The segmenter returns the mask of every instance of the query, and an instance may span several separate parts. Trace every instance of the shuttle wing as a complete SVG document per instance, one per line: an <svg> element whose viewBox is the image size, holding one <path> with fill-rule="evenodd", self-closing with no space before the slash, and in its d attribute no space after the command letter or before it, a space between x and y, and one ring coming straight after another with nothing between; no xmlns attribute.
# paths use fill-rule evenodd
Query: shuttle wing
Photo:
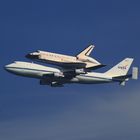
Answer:
<svg viewBox="0 0 140 140"><path fill-rule="evenodd" d="M83 68L87 65L86 64L81 62L72 62L74 63L70 62L63 62L55 64L64 68L69 68L67 69L71 68L70 69Z"/></svg>
<svg viewBox="0 0 140 140"><path fill-rule="evenodd" d="M86 68L86 63L78 62L73 62L75 63L69 62L63 62L59 63L56 63L54 64L63 68L70 69L80 69L84 68L88 70L95 70L106 66L107 65L99 64L98 64L88 68ZM51 64L52 64L52 63L51 62Z"/></svg>

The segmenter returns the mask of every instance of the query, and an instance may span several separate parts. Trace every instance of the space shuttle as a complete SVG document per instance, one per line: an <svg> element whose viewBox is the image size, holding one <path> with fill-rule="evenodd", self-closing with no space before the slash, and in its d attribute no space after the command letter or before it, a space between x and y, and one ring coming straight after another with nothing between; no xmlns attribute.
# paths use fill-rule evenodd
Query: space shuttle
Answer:
<svg viewBox="0 0 140 140"><path fill-rule="evenodd" d="M27 53L26 58L28 58L33 60L37 60L38 61L47 63L52 64L59 66L63 68L70 69L78 69L82 68L92 70L93 70L106 66L102 64L93 58L89 56L95 47L94 45L91 45L89 46L82 51L77 55L76 56L72 56L61 54L55 53L44 51L39 50L28 54Z"/></svg>

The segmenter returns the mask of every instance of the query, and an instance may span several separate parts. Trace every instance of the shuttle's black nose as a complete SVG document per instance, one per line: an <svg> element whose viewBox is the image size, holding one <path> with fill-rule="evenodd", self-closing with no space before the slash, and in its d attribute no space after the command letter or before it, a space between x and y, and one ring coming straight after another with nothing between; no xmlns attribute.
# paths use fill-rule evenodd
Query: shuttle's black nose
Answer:
<svg viewBox="0 0 140 140"><path fill-rule="evenodd" d="M26 58L31 59L38 59L38 55L36 54L28 53L30 54L25 55Z"/></svg>

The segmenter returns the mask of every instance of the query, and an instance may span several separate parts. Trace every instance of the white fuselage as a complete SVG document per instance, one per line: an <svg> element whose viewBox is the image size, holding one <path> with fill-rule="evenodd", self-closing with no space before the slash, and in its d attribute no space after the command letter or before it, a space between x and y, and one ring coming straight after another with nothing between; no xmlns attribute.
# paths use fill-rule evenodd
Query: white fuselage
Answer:
<svg viewBox="0 0 140 140"><path fill-rule="evenodd" d="M47 75L54 73L62 74L62 70L55 68L44 66L32 63L25 62L21 62L17 61L13 63L5 66L5 68L7 71L12 73L18 75L29 77L35 78L42 79L45 74L47 80ZM110 77L103 73L102 73L89 72L85 74L81 74L74 76L76 77L70 78L60 78L61 80L61 82L68 83L74 83L89 84L106 83L113 82L112 79L112 77ZM59 81L59 76L58 79ZM57 81L57 78L56 79Z"/></svg>

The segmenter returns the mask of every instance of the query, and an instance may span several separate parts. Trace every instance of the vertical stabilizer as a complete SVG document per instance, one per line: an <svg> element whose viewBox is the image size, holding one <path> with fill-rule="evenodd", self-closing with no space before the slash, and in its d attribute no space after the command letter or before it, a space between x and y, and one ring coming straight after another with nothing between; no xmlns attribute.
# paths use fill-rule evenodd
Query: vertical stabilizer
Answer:
<svg viewBox="0 0 140 140"><path fill-rule="evenodd" d="M106 74L113 77L126 75L127 74L134 59L132 58L127 58L125 59L112 68L106 72L104 73Z"/></svg>
<svg viewBox="0 0 140 140"><path fill-rule="evenodd" d="M77 55L77 58L84 58L85 56L89 56L92 51L93 50L95 46L93 45L91 45L85 49Z"/></svg>

